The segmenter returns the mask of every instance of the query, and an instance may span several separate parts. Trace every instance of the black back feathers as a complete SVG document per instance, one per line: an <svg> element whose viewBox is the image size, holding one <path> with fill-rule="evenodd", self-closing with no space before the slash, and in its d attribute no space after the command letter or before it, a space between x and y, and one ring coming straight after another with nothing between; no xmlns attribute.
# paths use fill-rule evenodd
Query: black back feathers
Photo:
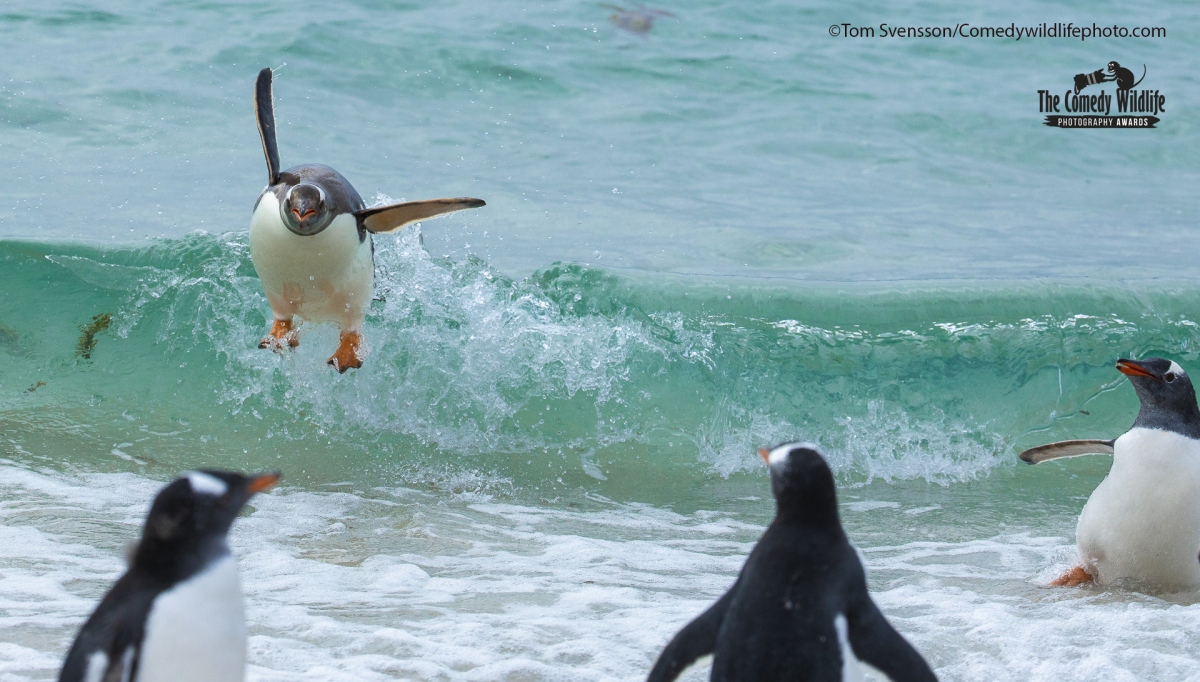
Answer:
<svg viewBox="0 0 1200 682"><path fill-rule="evenodd" d="M648 682L670 682L699 657L713 653L712 682L764 682L804 680L811 682L842 682L845 673L865 661L897 682L926 682L937 680L927 663L887 621L868 594L863 568L837 517L836 494L832 472L812 444L790 443L760 452L771 468L772 488L777 500L777 515L751 553L734 585L710 608L680 631L663 651L647 678Z"/></svg>
<svg viewBox="0 0 1200 682"><path fill-rule="evenodd" d="M269 67L261 70L257 76L255 95L256 115L258 127L268 168L269 180L268 185L275 185L279 180L280 165L273 110L272 80L273 74Z"/></svg>

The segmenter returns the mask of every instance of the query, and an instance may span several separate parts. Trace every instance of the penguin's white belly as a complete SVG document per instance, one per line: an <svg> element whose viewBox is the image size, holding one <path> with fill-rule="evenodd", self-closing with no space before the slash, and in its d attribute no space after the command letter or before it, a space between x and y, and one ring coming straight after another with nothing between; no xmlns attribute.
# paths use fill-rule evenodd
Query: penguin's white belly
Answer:
<svg viewBox="0 0 1200 682"><path fill-rule="evenodd" d="M247 639L244 616L243 596L236 561L232 556L227 556L192 578L159 595L155 600L149 613L141 649L136 682L240 682L244 679Z"/></svg>
<svg viewBox="0 0 1200 682"><path fill-rule="evenodd" d="M373 266L370 236L360 242L356 219L350 214L340 215L326 228L313 236L301 236L290 231L280 218L278 201L273 192L263 195L251 219L250 236L251 257L276 319L289 319L293 314L314 323L334 322L346 329L355 330L360 326L372 296Z"/></svg>
<svg viewBox="0 0 1200 682"><path fill-rule="evenodd" d="M1118 579L1127 578L1163 586L1200 588L1200 442L1172 432L1137 427L1115 440L1113 467L1085 504L1077 525L1077 539L1081 557L1099 583L1106 584Z"/></svg>

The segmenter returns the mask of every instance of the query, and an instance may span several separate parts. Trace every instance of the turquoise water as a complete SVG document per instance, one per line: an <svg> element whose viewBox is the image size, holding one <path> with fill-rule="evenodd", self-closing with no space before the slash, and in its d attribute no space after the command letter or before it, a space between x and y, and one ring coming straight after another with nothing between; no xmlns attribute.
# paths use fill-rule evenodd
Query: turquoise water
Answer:
<svg viewBox="0 0 1200 682"><path fill-rule="evenodd" d="M285 486L259 499L232 535L246 587L251 636L249 679L641 679L670 635L727 588L773 510L756 447L798 437L818 442L838 475L844 524L865 558L875 599L946 680L1200 679L1197 596L1043 587L1073 561L1074 519L1109 465L1102 457L1018 467L1018 450L1062 437L1114 437L1131 424L1138 401L1112 361L1161 354L1198 368L1196 271L1198 14L1188 5L853 6L677 5L643 37L619 30L597 4L422 5L367 2L328 10L259 4L7 4L0 13L7 78L0 82L0 156L11 170L0 195L0 680L52 679L76 628L120 570L122 549L160 484L192 466L283 470ZM369 355L363 369L338 376L324 364L338 332L309 326L297 351L281 356L257 349L270 315L247 250L246 225L265 174L250 101L253 76L273 65L282 163L325 162L341 170L368 200L479 195L489 206L377 238L376 296L364 327ZM1147 66L1146 84L1169 97L1157 130L1056 130L1041 125L1036 93L1114 60ZM1164 40L835 40L829 24L1066 22L1168 27ZM109 323L81 346L82 329L104 314Z"/></svg>

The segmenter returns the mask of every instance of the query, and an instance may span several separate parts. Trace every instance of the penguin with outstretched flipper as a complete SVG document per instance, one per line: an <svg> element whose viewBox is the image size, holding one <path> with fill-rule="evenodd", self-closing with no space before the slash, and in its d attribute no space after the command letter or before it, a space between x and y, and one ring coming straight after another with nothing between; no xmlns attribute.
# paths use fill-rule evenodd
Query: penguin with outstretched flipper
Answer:
<svg viewBox="0 0 1200 682"><path fill-rule="evenodd" d="M1052 582L1056 586L1074 586L1094 582L1104 585L1123 578L1161 589L1200 588L1200 411L1192 382L1180 364L1162 357L1138 361L1120 358L1115 367L1128 377L1139 398L1140 408L1133 427L1114 440L1070 440L1044 445L1021 452L1020 458L1030 464L1087 454L1112 454L1112 468L1085 503L1077 524L1078 565Z"/></svg>
<svg viewBox="0 0 1200 682"><path fill-rule="evenodd" d="M300 341L294 318L316 323L332 323L340 326L340 346L327 362L340 372L361 367L364 356L361 329L373 294L374 274L373 234L396 231L410 224L460 210L482 207L486 202L473 198L443 198L367 208L350 182L333 168L319 164L304 164L280 171L272 94L272 70L265 67L257 77L255 97L257 121L268 169L268 186L262 191L252 214L249 240L251 257L273 315L273 326L258 346L278 351L296 347Z"/></svg>
<svg viewBox="0 0 1200 682"><path fill-rule="evenodd" d="M833 474L813 444L787 443L759 453L768 464L777 508L776 516L751 553L734 586L711 607L678 633L660 655L646 682L670 682L698 658L713 653L712 682L772 682L776 681L843 682L862 679L860 659L898 682L929 682L937 679L924 659L887 621L868 594L863 568L840 523Z"/></svg>

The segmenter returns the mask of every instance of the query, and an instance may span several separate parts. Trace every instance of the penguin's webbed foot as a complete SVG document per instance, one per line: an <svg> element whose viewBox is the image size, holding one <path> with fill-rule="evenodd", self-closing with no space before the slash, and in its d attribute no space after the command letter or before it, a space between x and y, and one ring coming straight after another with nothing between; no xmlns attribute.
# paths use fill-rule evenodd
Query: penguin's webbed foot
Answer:
<svg viewBox="0 0 1200 682"><path fill-rule="evenodd" d="M276 319L268 336L264 337L260 343L259 348L272 350L276 352L297 347L299 343L298 333L295 328L292 320L282 320Z"/></svg>
<svg viewBox="0 0 1200 682"><path fill-rule="evenodd" d="M1094 582L1095 578L1082 567L1077 566L1050 583L1050 586L1063 587L1076 587Z"/></svg>
<svg viewBox="0 0 1200 682"><path fill-rule="evenodd" d="M361 334L355 331L341 333L340 343L336 352L328 359L327 364L334 367L340 374L351 368L361 368L363 361L363 356L360 348L362 339Z"/></svg>

